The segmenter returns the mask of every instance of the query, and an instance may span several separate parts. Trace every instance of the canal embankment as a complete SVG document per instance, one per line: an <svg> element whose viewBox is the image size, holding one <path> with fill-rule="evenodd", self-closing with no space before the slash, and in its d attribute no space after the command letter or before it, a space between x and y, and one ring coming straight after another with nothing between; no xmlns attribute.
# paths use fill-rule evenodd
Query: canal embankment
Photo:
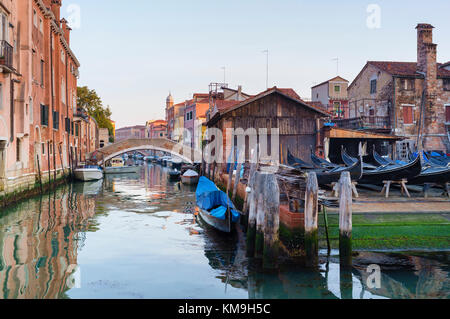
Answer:
<svg viewBox="0 0 450 319"><path fill-rule="evenodd" d="M28 175L9 179L7 188L0 192L0 208L4 208L21 202L39 194L44 194L57 187L70 181L71 179L70 169L57 169L56 171L52 170L38 174L33 173Z"/></svg>

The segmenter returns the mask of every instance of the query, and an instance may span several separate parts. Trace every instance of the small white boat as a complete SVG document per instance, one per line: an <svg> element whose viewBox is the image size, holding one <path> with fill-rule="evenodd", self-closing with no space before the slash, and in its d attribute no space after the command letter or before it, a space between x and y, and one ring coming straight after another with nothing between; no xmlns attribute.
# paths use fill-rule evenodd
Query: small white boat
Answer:
<svg viewBox="0 0 450 319"><path fill-rule="evenodd" d="M84 181L92 181L99 180L103 178L103 172L101 168L97 166L85 166L83 167L79 167L75 169L74 170L74 176L77 180Z"/></svg>
<svg viewBox="0 0 450 319"><path fill-rule="evenodd" d="M196 171L189 169L181 176L182 183L184 184L193 185L197 184L199 179L199 175Z"/></svg>
<svg viewBox="0 0 450 319"><path fill-rule="evenodd" d="M111 166L108 166L104 168L105 174L114 174L133 173L138 173L141 167L137 166L126 166L124 165L124 161L119 157L112 159L109 164Z"/></svg>

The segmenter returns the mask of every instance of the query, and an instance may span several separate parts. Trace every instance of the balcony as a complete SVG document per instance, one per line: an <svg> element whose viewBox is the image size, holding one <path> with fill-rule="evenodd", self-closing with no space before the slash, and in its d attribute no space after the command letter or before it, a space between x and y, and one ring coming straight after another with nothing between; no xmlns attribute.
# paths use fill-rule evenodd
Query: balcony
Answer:
<svg viewBox="0 0 450 319"><path fill-rule="evenodd" d="M345 119L339 119L333 120L339 128L358 130L368 130L383 131L390 132L391 128L389 116L360 116L360 117Z"/></svg>
<svg viewBox="0 0 450 319"><path fill-rule="evenodd" d="M13 65L13 47L6 41L1 39L0 44L0 67L2 67L3 71L3 72L8 73L12 72L14 70Z"/></svg>

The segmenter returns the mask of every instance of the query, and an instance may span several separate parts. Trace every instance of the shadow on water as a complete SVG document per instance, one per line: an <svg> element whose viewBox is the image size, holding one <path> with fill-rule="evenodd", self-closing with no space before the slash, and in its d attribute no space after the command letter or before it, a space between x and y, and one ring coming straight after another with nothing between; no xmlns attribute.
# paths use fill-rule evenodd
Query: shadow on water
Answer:
<svg viewBox="0 0 450 319"><path fill-rule="evenodd" d="M247 258L245 248L245 234L239 229L230 235L220 233L203 223L197 214L198 210L195 204L195 187L168 180L168 169L155 165L144 165L138 174L107 175L103 181L67 185L48 195L26 201L1 213L0 218L0 298L67 298L77 292L76 296L98 298L110 297L115 285L122 288L115 296L185 297L240 298L293 298L446 298L450 298L449 265L449 252L399 253L360 252L354 259L352 269L340 269L338 253L334 251L330 257L321 255L318 267L308 267L305 259L283 261L274 273L261 270L261 261ZM372 286L368 267L374 264L381 267L380 288ZM123 278L110 286L103 285L107 268L118 278L122 272L128 271ZM84 265L83 274L88 277L85 289L76 289L77 273L80 265ZM98 250L96 244L111 241L122 235L108 254ZM132 268L119 268L129 261ZM89 267L97 261L99 270ZM153 242L161 247L148 246Z"/></svg>

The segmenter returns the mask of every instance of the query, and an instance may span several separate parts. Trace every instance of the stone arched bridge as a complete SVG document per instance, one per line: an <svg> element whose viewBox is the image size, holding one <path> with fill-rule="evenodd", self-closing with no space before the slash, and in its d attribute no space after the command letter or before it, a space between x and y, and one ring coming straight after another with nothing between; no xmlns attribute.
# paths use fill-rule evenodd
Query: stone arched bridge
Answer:
<svg viewBox="0 0 450 319"><path fill-rule="evenodd" d="M126 152L144 150L150 150L163 151L179 157L185 161L191 163L202 160L202 156L201 152L195 150L188 146L166 139L126 139L109 145L101 149L99 149L90 154L88 158L88 162L98 164L96 165L101 165L105 162Z"/></svg>

